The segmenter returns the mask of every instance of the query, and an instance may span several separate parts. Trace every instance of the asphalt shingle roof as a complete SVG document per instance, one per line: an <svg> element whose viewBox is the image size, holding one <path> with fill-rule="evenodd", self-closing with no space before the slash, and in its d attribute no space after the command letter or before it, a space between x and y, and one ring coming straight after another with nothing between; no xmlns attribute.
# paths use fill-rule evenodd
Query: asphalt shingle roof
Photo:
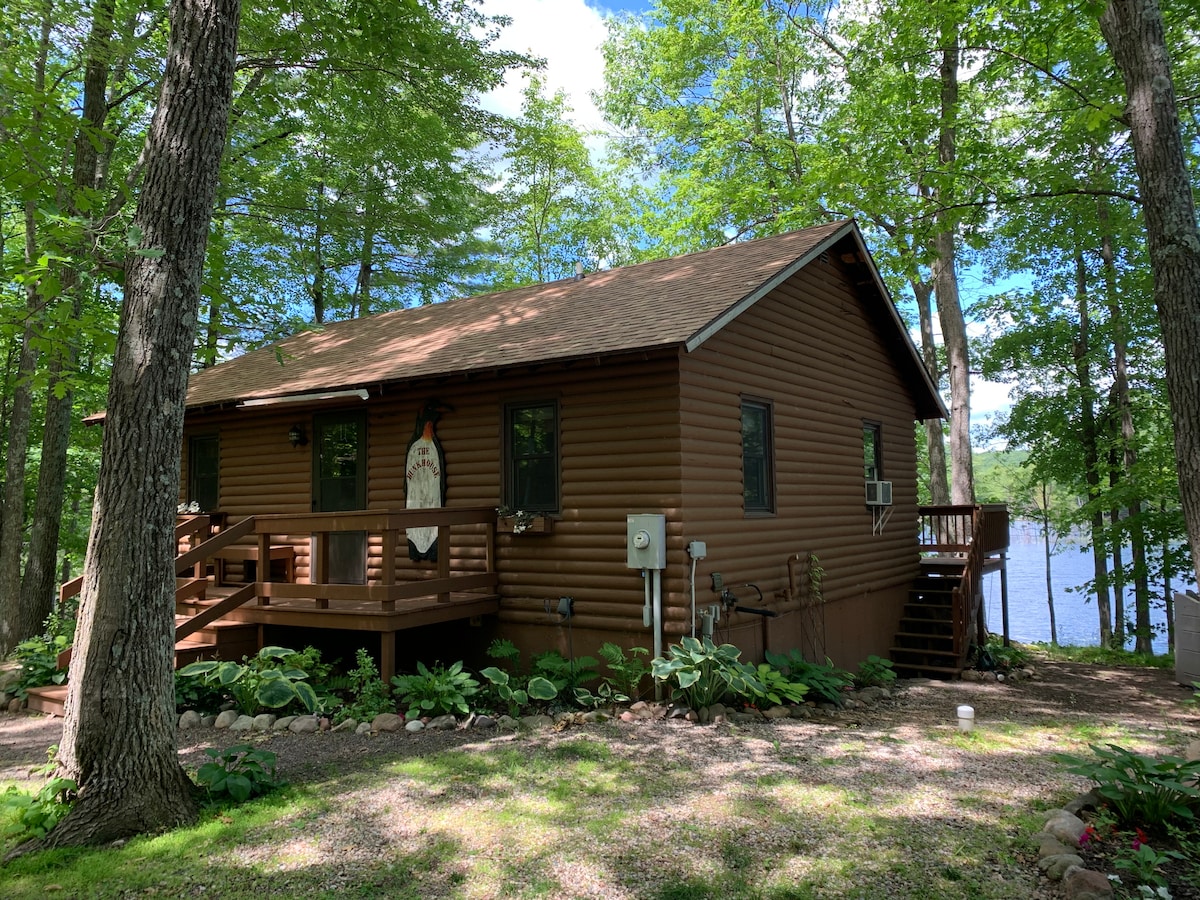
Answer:
<svg viewBox="0 0 1200 900"><path fill-rule="evenodd" d="M460 299L331 324L318 331L303 332L192 375L186 400L189 408L360 387L396 381L696 343L742 309L814 251L855 231L853 223L843 221L671 258L588 274L580 280L571 279Z"/></svg>

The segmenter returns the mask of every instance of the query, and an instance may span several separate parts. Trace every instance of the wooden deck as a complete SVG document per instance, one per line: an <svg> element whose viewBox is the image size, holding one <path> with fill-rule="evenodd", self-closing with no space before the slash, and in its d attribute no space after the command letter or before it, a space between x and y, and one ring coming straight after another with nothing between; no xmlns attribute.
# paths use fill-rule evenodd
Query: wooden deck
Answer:
<svg viewBox="0 0 1200 900"><path fill-rule="evenodd" d="M302 515L252 515L229 525L224 515L183 516L175 529L178 544L176 606L176 665L204 656L238 658L261 647L262 626L322 628L377 634L381 677L388 681L396 672L396 633L404 630L496 613L499 609L498 576L495 566L496 510L490 507L372 510ZM329 579L331 536L343 532L364 532L372 576L363 584L334 583ZM441 551L437 563L412 563L407 558L405 530L414 527L436 528ZM310 550L307 571L298 574L296 545ZM81 577L64 585L59 595L64 599L79 593ZM454 553L452 541L471 540L475 553ZM240 563L244 582L230 582L229 562ZM263 558L278 563L279 581L273 580L277 570L256 565ZM247 639L247 625L254 630L254 640Z"/></svg>

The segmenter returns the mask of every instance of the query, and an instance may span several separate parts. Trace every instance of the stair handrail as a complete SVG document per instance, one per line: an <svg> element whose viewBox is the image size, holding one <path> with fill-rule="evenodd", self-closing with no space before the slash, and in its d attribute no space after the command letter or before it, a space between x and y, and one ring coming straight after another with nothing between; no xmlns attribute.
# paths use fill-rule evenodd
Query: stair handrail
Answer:
<svg viewBox="0 0 1200 900"><path fill-rule="evenodd" d="M230 544L251 533L255 525L255 516L248 516L240 522L223 530L200 544L177 556L175 562L175 573L177 577ZM196 520L206 518L199 516L180 522L175 529L176 543L184 537L198 532ZM80 594L83 575L63 584L60 590L60 601ZM63 670L69 665L73 648L69 647L56 656L56 667ZM194 633L213 619L209 618L186 634ZM224 612L248 601L248 597L233 606L225 607ZM208 609L217 609L227 603L228 599ZM178 630L188 624L184 623L176 629L176 641L180 640ZM230 597L241 595L241 590ZM188 621L200 618L203 613Z"/></svg>
<svg viewBox="0 0 1200 900"><path fill-rule="evenodd" d="M177 643L233 610L243 605L256 597L256 584L248 583L227 597L212 605L205 608L187 620L178 624L175 631L175 642Z"/></svg>
<svg viewBox="0 0 1200 900"><path fill-rule="evenodd" d="M204 560L213 556L214 552L222 549L253 532L255 527L255 516L251 515L243 519L234 525L229 526L195 547L176 557L176 575L181 574Z"/></svg>
<svg viewBox="0 0 1200 900"><path fill-rule="evenodd" d="M972 537L966 553L960 584L952 590L952 604L954 623L954 650L957 655L959 667L965 665L969 653L971 629L977 619L982 598L982 585L984 542L984 515L982 507L976 506L972 518Z"/></svg>
<svg viewBox="0 0 1200 900"><path fill-rule="evenodd" d="M207 514L195 514L181 517L174 528L174 538L176 546L186 537L191 537L202 532L207 532L211 530L213 517ZM59 591L59 599L60 603L79 595L81 591L84 577L82 574L63 583ZM177 563L176 574L181 574L182 570ZM226 545L223 543L216 545L217 550ZM215 537L219 537L225 532L219 532ZM242 532L239 536L244 536L246 532ZM252 523L254 517L249 517ZM197 561L193 559L190 565Z"/></svg>

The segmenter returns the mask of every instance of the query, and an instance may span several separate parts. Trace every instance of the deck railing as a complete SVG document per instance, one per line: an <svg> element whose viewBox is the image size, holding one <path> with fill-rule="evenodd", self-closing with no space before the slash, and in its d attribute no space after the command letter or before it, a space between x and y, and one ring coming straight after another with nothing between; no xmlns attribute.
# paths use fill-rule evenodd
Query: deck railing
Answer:
<svg viewBox="0 0 1200 900"><path fill-rule="evenodd" d="M260 605L269 605L273 599L313 600L317 609L328 608L330 601L363 601L378 603L381 611L395 611L397 602L435 596L439 602L449 602L452 593L495 589L499 581L495 560L496 509L489 507L444 507L431 509L371 510L293 515L258 515L254 521L259 560L268 560L274 537L285 536L293 542L298 535L311 536L311 552L308 583L273 582L264 580L260 569L257 586ZM330 582L330 536L342 532L366 532L369 547L376 536L380 551L378 573L372 583L344 584ZM405 533L408 528L436 528L439 555L433 572L427 575L428 569L415 570L416 580L397 581L397 552L406 552ZM482 566L473 571L464 571L460 560L469 554L454 554L452 526L472 526L485 525ZM478 541L479 529L470 529ZM458 572L452 563L458 559Z"/></svg>

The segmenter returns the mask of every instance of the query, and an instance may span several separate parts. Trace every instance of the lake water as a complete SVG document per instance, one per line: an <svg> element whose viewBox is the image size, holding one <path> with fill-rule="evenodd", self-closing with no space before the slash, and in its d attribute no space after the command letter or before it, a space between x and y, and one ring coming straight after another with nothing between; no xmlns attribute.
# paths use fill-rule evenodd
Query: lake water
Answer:
<svg viewBox="0 0 1200 900"><path fill-rule="evenodd" d="M1014 520L1011 525L1008 569L1010 638L1025 642L1050 640L1049 612L1047 603L1045 558L1040 528L1036 523ZM1058 552L1051 560L1058 643L1076 645L1099 645L1099 621L1094 596L1074 590L1093 578L1093 565L1090 545L1060 541ZM984 593L989 631L999 634L1002 630L1000 576L998 572L984 577ZM1151 583L1152 622L1160 628L1153 640L1154 653L1165 653L1167 648L1164 611L1161 603L1162 585ZM1126 588L1127 618L1133 618L1133 594L1131 586ZM1192 584L1174 583L1173 590L1182 590ZM1132 650L1132 637L1126 645Z"/></svg>

